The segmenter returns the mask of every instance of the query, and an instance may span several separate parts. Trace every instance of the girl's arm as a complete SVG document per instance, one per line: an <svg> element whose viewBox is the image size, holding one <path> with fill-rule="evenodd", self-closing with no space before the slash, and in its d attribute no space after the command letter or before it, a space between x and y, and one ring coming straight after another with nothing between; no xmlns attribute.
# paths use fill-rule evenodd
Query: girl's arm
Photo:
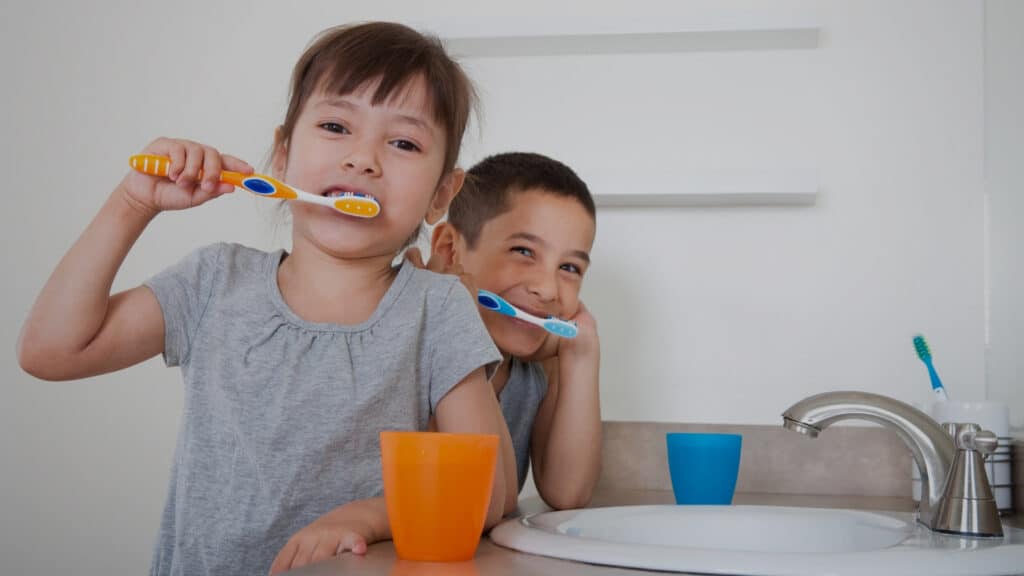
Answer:
<svg viewBox="0 0 1024 576"><path fill-rule="evenodd" d="M179 140L158 139L145 149L146 153L168 156L172 159L169 179L130 173L113 192L94 219L60 262L41 291L22 328L18 343L18 362L24 370L42 379L63 380L82 378L125 368L160 353L164 346L164 321L157 299L149 289L141 286L110 296L110 290L115 276L128 252L151 220L162 210L197 206L228 191L229 185L212 181L223 167L245 172L253 170L245 163L198 144ZM200 184L200 171L209 176Z"/></svg>
<svg viewBox="0 0 1024 576"><path fill-rule="evenodd" d="M543 362L548 381L548 391L538 410L531 435L531 456L534 480L539 493L546 503L557 510L583 507L589 502L600 471L601 451L601 426L599 396L599 371L600 349L595 320L581 303L579 312L574 319L580 329L577 338L559 341L557 356Z"/></svg>
<svg viewBox="0 0 1024 576"><path fill-rule="evenodd" d="M365 554L369 544L392 538L384 498L372 498L354 501L339 507L324 515L292 536L273 561L270 572L272 574L301 567L336 555L349 550L357 554ZM471 373L444 396L438 403L432 423L441 432L498 434L503 447L498 452L492 494L484 529L489 529L499 522L503 515L507 482L504 461L510 457L504 449L505 442L511 450L511 440L492 388L485 378L484 369L480 368ZM516 473L513 459L512 473Z"/></svg>
<svg viewBox="0 0 1024 576"><path fill-rule="evenodd" d="M485 524L486 531L498 523L507 512L515 509L517 496L517 480L514 453L509 432L493 389L486 379L483 367L479 368L464 379L445 395L438 403L436 411L437 430L441 432L497 434L500 440L491 499Z"/></svg>

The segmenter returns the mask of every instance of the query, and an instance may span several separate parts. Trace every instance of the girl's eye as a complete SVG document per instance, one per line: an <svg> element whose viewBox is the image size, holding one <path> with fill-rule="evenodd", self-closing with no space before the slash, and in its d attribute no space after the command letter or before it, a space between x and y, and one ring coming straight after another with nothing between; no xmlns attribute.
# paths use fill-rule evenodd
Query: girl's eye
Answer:
<svg viewBox="0 0 1024 576"><path fill-rule="evenodd" d="M531 257L533 256L533 251L529 248L520 246L516 246L511 249L512 252L518 253L524 256Z"/></svg>
<svg viewBox="0 0 1024 576"><path fill-rule="evenodd" d="M401 139L392 141L392 145L402 150L413 152L417 152L421 150L419 146L408 140Z"/></svg>
<svg viewBox="0 0 1024 576"><path fill-rule="evenodd" d="M318 125L322 128L330 132L342 134L346 134L350 133L348 129L343 125L339 123L335 122L325 122Z"/></svg>

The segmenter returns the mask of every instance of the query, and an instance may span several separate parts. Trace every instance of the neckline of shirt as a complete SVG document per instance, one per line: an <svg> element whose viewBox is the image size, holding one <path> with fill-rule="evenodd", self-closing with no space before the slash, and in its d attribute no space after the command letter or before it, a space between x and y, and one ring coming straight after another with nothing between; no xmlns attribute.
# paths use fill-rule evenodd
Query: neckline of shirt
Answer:
<svg viewBox="0 0 1024 576"><path fill-rule="evenodd" d="M344 324L311 322L299 317L288 305L284 299L277 281L277 276L280 264L286 254L285 249L279 249L270 254L265 274L267 283L267 291L274 306L288 323L309 331L339 333L353 333L365 331L373 327L396 301L412 275L414 268L408 261L404 261L399 267L398 273L373 312L366 320L360 323L348 325Z"/></svg>

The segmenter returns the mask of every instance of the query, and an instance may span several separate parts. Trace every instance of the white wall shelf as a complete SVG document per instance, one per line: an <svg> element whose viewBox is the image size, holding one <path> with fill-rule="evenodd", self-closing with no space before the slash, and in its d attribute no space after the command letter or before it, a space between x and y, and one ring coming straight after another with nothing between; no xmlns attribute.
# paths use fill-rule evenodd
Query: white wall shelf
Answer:
<svg viewBox="0 0 1024 576"><path fill-rule="evenodd" d="M819 43L819 28L785 28L780 29L722 30L704 30L655 33L627 33L514 36L466 37L445 39L444 43L453 54L462 58L533 57L580 55L658 53L713 51L787 50L816 49Z"/></svg>
<svg viewBox="0 0 1024 576"><path fill-rule="evenodd" d="M599 207L814 205L817 191L818 102L815 98L820 27L786 27L639 33L565 34L525 36L452 37L444 41L449 50L464 63L482 93L484 130L470 130L463 157L469 164L491 153L513 150L539 151L567 163L587 181Z"/></svg>

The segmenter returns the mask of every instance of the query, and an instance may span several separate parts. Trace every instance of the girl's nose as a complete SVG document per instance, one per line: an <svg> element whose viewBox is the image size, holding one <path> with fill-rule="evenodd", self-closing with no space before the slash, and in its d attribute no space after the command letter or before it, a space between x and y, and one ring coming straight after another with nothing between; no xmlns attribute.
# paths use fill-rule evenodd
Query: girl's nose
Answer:
<svg viewBox="0 0 1024 576"><path fill-rule="evenodd" d="M347 171L354 171L360 174L371 176L380 175L381 170L375 154L371 150L364 148L353 148L343 160L343 168Z"/></svg>

